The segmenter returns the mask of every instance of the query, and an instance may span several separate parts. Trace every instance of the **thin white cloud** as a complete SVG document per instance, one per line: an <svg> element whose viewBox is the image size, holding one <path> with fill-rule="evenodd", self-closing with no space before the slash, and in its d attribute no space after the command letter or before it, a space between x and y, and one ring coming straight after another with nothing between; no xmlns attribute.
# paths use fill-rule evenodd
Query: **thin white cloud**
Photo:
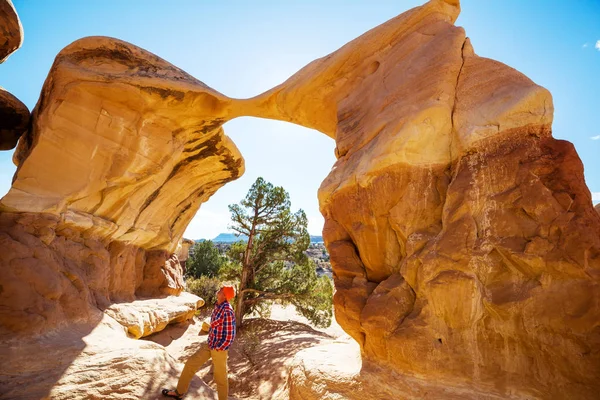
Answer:
<svg viewBox="0 0 600 400"><path fill-rule="evenodd" d="M599 52L600 50L600 40L598 40L595 45L595 47Z"/></svg>
<svg viewBox="0 0 600 400"><path fill-rule="evenodd" d="M592 197L592 201L597 202L595 201L600 201L600 192L593 192L591 193Z"/></svg>
<svg viewBox="0 0 600 400"><path fill-rule="evenodd" d="M593 136L589 138L592 140L600 140L600 135L596 135L598 136Z"/></svg>
<svg viewBox="0 0 600 400"><path fill-rule="evenodd" d="M588 47L588 43L584 43L582 46L582 48L587 48Z"/></svg>

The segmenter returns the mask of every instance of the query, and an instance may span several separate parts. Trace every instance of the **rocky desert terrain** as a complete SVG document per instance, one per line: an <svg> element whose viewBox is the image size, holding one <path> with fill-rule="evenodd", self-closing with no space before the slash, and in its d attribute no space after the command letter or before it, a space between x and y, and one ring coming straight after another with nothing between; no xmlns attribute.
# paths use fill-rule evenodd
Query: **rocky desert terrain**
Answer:
<svg viewBox="0 0 600 400"><path fill-rule="evenodd" d="M151 52L114 37L84 37L68 45L57 54L33 111L6 90L0 90L0 149L15 149L13 160L17 168L10 189L0 200L0 399L157 399L160 388L175 383L183 361L196 344L199 322L193 317L205 301L185 291L179 255L185 255L183 233L202 203L223 186L245 174L244 157L223 129L223 124L242 115L279 120L314 129L335 141L336 162L316 193L325 223L323 234L335 286L334 306L337 323L347 335L318 331L299 321L255 319L244 326L231 358L233 392L240 398L338 399L596 399L600 390L600 214L585 183L581 161L572 143L552 137L554 103L550 92L510 66L478 55L464 29L454 24L461 10L459 0L431 0L371 29L323 58L312 61L280 85L247 100L228 97ZM20 47L24 33L11 0L0 0L0 61ZM188 398L215 398L209 369L203 369Z"/></svg>

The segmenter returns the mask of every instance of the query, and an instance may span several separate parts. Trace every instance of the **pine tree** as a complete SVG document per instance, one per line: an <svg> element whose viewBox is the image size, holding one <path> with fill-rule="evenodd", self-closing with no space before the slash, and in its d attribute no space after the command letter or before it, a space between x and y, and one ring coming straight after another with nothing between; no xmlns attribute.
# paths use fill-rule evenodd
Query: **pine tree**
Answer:
<svg viewBox="0 0 600 400"><path fill-rule="evenodd" d="M310 243L310 239L307 229L307 217L302 209L292 214L289 194L281 187L276 187L259 177L252 186L246 196L240 203L229 206L232 217L232 224L230 228L238 234L247 237L247 242L238 242L232 246L229 253L234 264L228 265L224 274L226 278L235 278L239 282L236 306L236 317L238 324L242 324L244 315L256 310L265 300L278 300L295 305L298 311L318 326L327 326L331 323L332 309L332 285L327 277L317 278L315 266L305 253Z"/></svg>

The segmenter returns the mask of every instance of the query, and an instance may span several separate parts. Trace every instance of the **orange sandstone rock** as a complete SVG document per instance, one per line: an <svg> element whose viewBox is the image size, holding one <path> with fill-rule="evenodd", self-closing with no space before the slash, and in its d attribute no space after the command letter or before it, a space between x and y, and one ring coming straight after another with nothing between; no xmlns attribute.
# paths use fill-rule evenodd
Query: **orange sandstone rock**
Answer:
<svg viewBox="0 0 600 400"><path fill-rule="evenodd" d="M11 0L0 0L0 63L4 62L8 57L22 45L23 39L23 29L20 20L12 3Z"/></svg>
<svg viewBox="0 0 600 400"><path fill-rule="evenodd" d="M324 239L330 252L336 288L334 300L338 322L360 343L364 360L408 376L427 378L450 387L467 383L474 393L532 398L592 398L600 388L600 219L594 210L584 181L581 163L570 143L551 138L553 105L550 93L517 71L501 63L477 56L463 30L453 25L459 11L458 3L433 0L382 24L322 59L316 60L277 87L253 99L257 115L286 120L319 130L335 139L338 160L319 190L320 207L325 218Z"/></svg>
<svg viewBox="0 0 600 400"><path fill-rule="evenodd" d="M334 299L337 321L359 344L364 366L410 382L421 382L414 396L430 393L427 382L435 381L436 393L450 393L457 398L595 398L600 387L600 221L583 178L583 167L571 143L551 138L553 105L550 93L510 67L476 55L463 29L453 26L460 10L457 0L433 0L371 30L335 52L306 66L284 83L253 99L237 100L227 98L150 53L117 39L85 38L70 45L57 56L33 116L32 129L20 141L14 158L19 166L12 189L0 202L0 242L8 251L1 253L0 329L40 332L46 327L90 318L116 301L131 301L137 296L177 295L183 288L180 263L174 253L185 227L202 202L222 185L244 173L241 155L219 127L227 120L244 115L281 119L316 129L336 140L337 162L319 190L320 207L325 219L323 237L331 255L336 291ZM312 374L298 375L308 383L296 390L308 399L311 388L324 389ZM356 373L354 369L343 372L343 383ZM341 386L333 395L349 393Z"/></svg>
<svg viewBox="0 0 600 400"><path fill-rule="evenodd" d="M19 138L28 128L30 113L27 107L13 95L0 86L0 150L9 150L15 147ZM12 3L10 0L0 0L0 63L4 62L10 54L17 50L22 45L23 35L23 31L20 21Z"/></svg>
<svg viewBox="0 0 600 400"><path fill-rule="evenodd" d="M9 150L15 148L18 140L21 136L28 128L30 113L28 109L23 103L10 93L0 87L0 150Z"/></svg>
<svg viewBox="0 0 600 400"><path fill-rule="evenodd" d="M5 211L46 213L58 216L62 224L108 241L121 241L148 249L163 249L173 253L185 228L200 206L222 185L240 176L244 169L243 160L238 150L221 128L229 113L229 99L151 53L119 40L99 37L80 39L63 49L54 62L35 110L31 130L19 143L15 156L18 168L12 188L0 201L0 209Z"/></svg>
<svg viewBox="0 0 600 400"><path fill-rule="evenodd" d="M39 333L68 324L87 321L95 311L105 309L115 302L131 302L138 298L177 295L184 289L183 272L175 251L187 225L201 204L220 187L244 173L244 162L238 150L220 126L233 115L229 99L151 53L116 39L92 37L82 39L68 46L56 57L32 117L32 128L19 142L14 158L18 167L11 190L0 200L0 229L2 274L0 280L0 334L21 333Z"/></svg>
<svg viewBox="0 0 600 400"><path fill-rule="evenodd" d="M204 300L190 293L183 293L178 296L171 296L160 299L155 299L137 300L131 303L119 303L113 304L105 310L105 313L112 317L127 329L128 334L135 339L161 331L170 323L182 322L192 318L196 310L204 304Z"/></svg>

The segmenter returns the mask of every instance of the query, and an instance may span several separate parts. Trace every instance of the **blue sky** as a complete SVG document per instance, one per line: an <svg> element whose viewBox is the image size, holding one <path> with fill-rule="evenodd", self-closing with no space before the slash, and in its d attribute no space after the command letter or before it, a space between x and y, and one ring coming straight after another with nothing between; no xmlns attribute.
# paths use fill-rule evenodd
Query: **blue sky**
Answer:
<svg viewBox="0 0 600 400"><path fill-rule="evenodd" d="M410 0L331 1L319 0L278 1L178 0L169 2L153 0L12 0L24 26L25 39L23 46L0 66L0 84L32 109L37 101L42 85L55 56L66 45L83 36L100 35L116 37L151 51L228 96L242 98L254 96L280 83L308 63L333 51L366 31L423 2ZM555 107L553 136L573 142L584 164L586 182L593 193L595 203L600 201L600 20L600 2L596 0L561 1L555 0L462 0L462 12L456 24L465 28L477 54L504 62L551 91ZM320 234L323 221L318 210L317 189L335 161L333 140L318 132L286 123L252 118L240 118L225 124L225 130L238 146L246 160L246 172L244 176L220 189L201 209L189 226L185 236L194 239L215 237L218 233L226 231L229 220L227 205L241 200L259 175L276 185L281 185L290 193L293 209L302 208L308 214L310 234ZM15 168L11 161L12 151L0 152L0 196L8 191Z"/></svg>

